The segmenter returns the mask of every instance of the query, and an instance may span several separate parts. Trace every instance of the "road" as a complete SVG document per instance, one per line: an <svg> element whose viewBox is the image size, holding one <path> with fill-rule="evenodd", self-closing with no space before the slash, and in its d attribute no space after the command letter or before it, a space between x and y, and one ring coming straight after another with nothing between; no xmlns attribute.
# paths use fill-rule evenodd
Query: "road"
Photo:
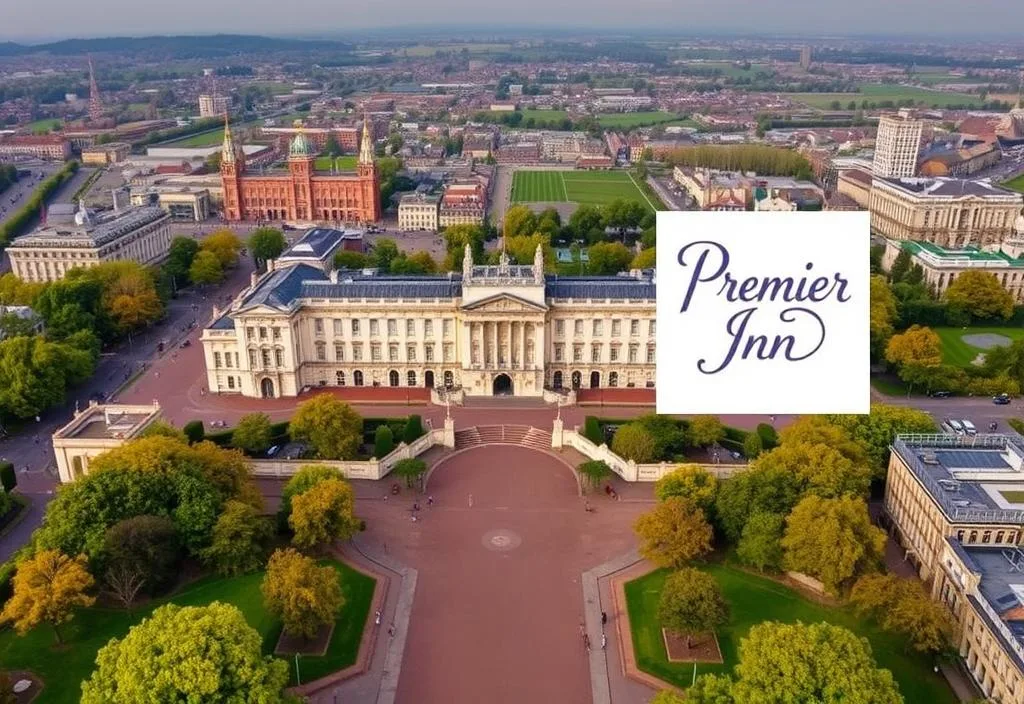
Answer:
<svg viewBox="0 0 1024 704"><path fill-rule="evenodd" d="M72 418L75 407L88 405L89 399L100 393L113 395L126 378L158 358L157 345L163 339L170 340L164 355L174 355L180 340L189 332L188 325L194 318L197 322L196 332L211 317L213 304L223 305L248 283L253 267L251 258L242 258L239 265L225 282L215 289L205 293L188 289L169 303L166 319L151 329L107 352L101 358L93 375L86 383L72 390L65 404L48 410L41 415L38 423L29 422L21 431L0 440L0 459L12 462L16 467L20 493L32 502L30 513L6 535L0 537L0 561L4 561L25 542L41 521L45 506L51 498L56 484L54 460L51 438L56 429L64 425Z"/></svg>
<svg viewBox="0 0 1024 704"><path fill-rule="evenodd" d="M44 179L54 173L60 168L61 164L50 162L34 161L4 162L14 164L19 170L26 169L32 172L31 177L23 177L0 195L0 225L4 224L7 220L20 210L33 192L39 187L40 183L38 176L40 172L44 173Z"/></svg>
<svg viewBox="0 0 1024 704"><path fill-rule="evenodd" d="M667 188L661 180L652 175L648 175L646 181L670 210L685 210L685 197L681 196L677 197Z"/></svg>

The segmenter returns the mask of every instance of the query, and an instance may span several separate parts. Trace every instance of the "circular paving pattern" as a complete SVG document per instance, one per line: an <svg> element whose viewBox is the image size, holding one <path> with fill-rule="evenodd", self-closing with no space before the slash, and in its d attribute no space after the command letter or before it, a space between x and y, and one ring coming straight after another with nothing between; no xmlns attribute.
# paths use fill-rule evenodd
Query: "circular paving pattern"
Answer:
<svg viewBox="0 0 1024 704"><path fill-rule="evenodd" d="M521 537L513 531L505 529L499 529L486 532L482 538L483 546L490 550L501 552L512 550L520 546L522 541Z"/></svg>

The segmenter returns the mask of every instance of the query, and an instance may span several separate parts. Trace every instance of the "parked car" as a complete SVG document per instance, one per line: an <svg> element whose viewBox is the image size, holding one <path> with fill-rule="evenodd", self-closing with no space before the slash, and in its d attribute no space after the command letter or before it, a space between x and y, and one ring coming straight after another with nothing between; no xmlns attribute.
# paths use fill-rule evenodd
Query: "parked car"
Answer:
<svg viewBox="0 0 1024 704"><path fill-rule="evenodd" d="M973 436L977 434L976 428L972 422L962 418L960 422L963 428L965 433L969 436Z"/></svg>
<svg viewBox="0 0 1024 704"><path fill-rule="evenodd" d="M943 431L949 434L961 436L965 434L965 430L964 427L959 420L946 418L941 425Z"/></svg>
<svg viewBox="0 0 1024 704"><path fill-rule="evenodd" d="M267 457L271 458L275 456L280 450L280 446L276 445L268 449L266 453Z"/></svg>
<svg viewBox="0 0 1024 704"><path fill-rule="evenodd" d="M952 393L948 391L936 391L929 394L934 398L948 398L952 396Z"/></svg>
<svg viewBox="0 0 1024 704"><path fill-rule="evenodd" d="M1011 399L1008 394L1004 393L993 397L993 403L997 405L1008 405L1011 403Z"/></svg>

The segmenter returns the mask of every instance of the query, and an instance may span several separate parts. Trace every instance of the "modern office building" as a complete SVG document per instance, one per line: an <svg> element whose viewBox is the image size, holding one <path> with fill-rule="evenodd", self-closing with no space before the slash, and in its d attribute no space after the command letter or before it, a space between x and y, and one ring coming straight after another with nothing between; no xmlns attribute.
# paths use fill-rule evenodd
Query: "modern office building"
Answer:
<svg viewBox="0 0 1024 704"><path fill-rule="evenodd" d="M914 119L909 111L902 110L895 116L884 116L880 118L876 139L872 170L873 176L896 178L911 177L916 174L923 124L920 120Z"/></svg>
<svg viewBox="0 0 1024 704"><path fill-rule="evenodd" d="M651 271L604 277L568 277L545 275L542 251L539 247L532 265L512 265L506 256L495 266L475 266L467 251L462 272L427 276L402 276L330 271L305 264L273 265L224 311L218 311L202 336L210 392L258 397L294 396L307 386L459 387L467 395L509 394L540 397L544 388L654 387L655 379L655 277Z"/></svg>

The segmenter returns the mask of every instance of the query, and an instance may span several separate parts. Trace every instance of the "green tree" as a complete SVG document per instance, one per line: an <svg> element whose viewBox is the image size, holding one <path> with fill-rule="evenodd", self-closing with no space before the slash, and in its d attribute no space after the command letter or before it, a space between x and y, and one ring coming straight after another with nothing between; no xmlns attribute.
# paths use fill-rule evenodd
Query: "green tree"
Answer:
<svg viewBox="0 0 1024 704"><path fill-rule="evenodd" d="M172 239L169 249L167 259L164 265L164 269L172 278L176 286L180 286L189 282L190 271L193 261L199 250L199 245L197 241L190 237L179 236Z"/></svg>
<svg viewBox="0 0 1024 704"><path fill-rule="evenodd" d="M604 236L602 215L600 209L594 206L586 205L580 205L570 217L568 227L575 239L591 242L600 241Z"/></svg>
<svg viewBox="0 0 1024 704"><path fill-rule="evenodd" d="M192 282L198 285L211 285L216 284L223 280L224 276L224 270L222 265L216 254L212 252L203 250L199 252L194 258L189 270L189 276Z"/></svg>
<svg viewBox="0 0 1024 704"><path fill-rule="evenodd" d="M10 494L17 485L17 480L14 465L8 461L0 461L0 484L5 494Z"/></svg>
<svg viewBox="0 0 1024 704"><path fill-rule="evenodd" d="M87 378L94 371L90 354L66 344L50 342L40 336L11 338L0 341L0 415L17 418L30 418L40 414L46 409L64 401L66 392L69 387Z"/></svg>
<svg viewBox="0 0 1024 704"><path fill-rule="evenodd" d="M949 611L941 601L933 600L918 580L901 578L890 574L869 574L858 579L851 590L850 601L861 616L869 616L878 622L885 630L903 635L916 651L936 654L950 647L954 626Z"/></svg>
<svg viewBox="0 0 1024 704"><path fill-rule="evenodd" d="M301 467L284 486L278 513L279 523L282 530L288 528L288 518L291 512L292 501L294 497L299 495L320 482L330 479L344 480L344 475L339 469L326 465L306 465Z"/></svg>
<svg viewBox="0 0 1024 704"><path fill-rule="evenodd" d="M936 429L935 421L930 414L913 408L880 404L872 404L868 415L827 415L826 419L847 431L849 435L866 449L875 477L884 477L888 465L889 449L897 434L934 433Z"/></svg>
<svg viewBox="0 0 1024 704"><path fill-rule="evenodd" d="M784 516L776 513L756 512L751 515L744 526L740 540L737 546L737 557L743 562L761 571L768 569L778 570L782 564L783 554L781 543L785 522Z"/></svg>
<svg viewBox="0 0 1024 704"><path fill-rule="evenodd" d="M155 420L140 433L139 437L151 437L158 436L167 437L187 443L187 437L183 431L178 429L166 421L160 420Z"/></svg>
<svg viewBox="0 0 1024 704"><path fill-rule="evenodd" d="M425 434L422 422L421 416L417 414L411 414L408 418L403 431L403 435L402 439L406 444L410 444Z"/></svg>
<svg viewBox="0 0 1024 704"><path fill-rule="evenodd" d="M784 553L784 563L787 569L805 573L819 580L830 593L836 594L860 575L877 570L883 562L886 537L884 531L872 525L864 499L852 497L829 499L811 495L801 500L786 519L786 527L781 543Z"/></svg>
<svg viewBox="0 0 1024 704"><path fill-rule="evenodd" d="M237 258L243 243L233 231L226 229L222 229L209 234L200 244L200 251L215 254L223 270L233 267L237 262Z"/></svg>
<svg viewBox="0 0 1024 704"><path fill-rule="evenodd" d="M240 418L232 435L232 445L250 454L257 454L265 452L272 445L273 433L270 418L262 413L256 412L244 415Z"/></svg>
<svg viewBox="0 0 1024 704"><path fill-rule="evenodd" d="M426 472L427 468L426 462L417 458L407 458L399 461L394 465L393 470L397 476L405 479L407 487L412 488L415 483L420 481Z"/></svg>
<svg viewBox="0 0 1024 704"><path fill-rule="evenodd" d="M354 493L347 481L339 479L327 479L316 484L292 499L291 512L288 519L289 525L293 532L293 544L303 548L314 548L326 545L337 540L348 540L359 530L360 523L354 514Z"/></svg>
<svg viewBox="0 0 1024 704"><path fill-rule="evenodd" d="M110 261L75 273L84 278L99 281L102 290L101 303L105 314L119 332L129 334L156 321L163 315L164 307L157 290L156 281L152 272L137 262L131 261Z"/></svg>
<svg viewBox="0 0 1024 704"><path fill-rule="evenodd" d="M524 205L514 205L506 210L503 221L502 234L507 238L521 236L529 236L537 232L538 227L538 222L537 217L530 208Z"/></svg>
<svg viewBox="0 0 1024 704"><path fill-rule="evenodd" d="M743 444L743 453L745 457L751 460L755 459L760 456L764 449L764 444L761 435L756 432L751 432L746 435Z"/></svg>
<svg viewBox="0 0 1024 704"><path fill-rule="evenodd" d="M266 547L272 537L272 525L252 505L230 499L224 505L223 510L214 526L210 545L203 549L200 554L205 563L222 575L236 575L255 571L261 567L264 560Z"/></svg>
<svg viewBox="0 0 1024 704"><path fill-rule="evenodd" d="M703 675L697 679L697 685L688 691L686 701L690 704L781 704L785 702L815 702L821 704L902 704L903 700L891 672L877 667L867 640L844 628L823 622L808 625L767 622L753 626L739 645L739 662L733 670L733 676Z"/></svg>
<svg viewBox="0 0 1024 704"><path fill-rule="evenodd" d="M695 445L699 447L705 447L713 445L725 438L725 427L717 416L709 415L699 415L693 417L690 421L688 432L689 440Z"/></svg>
<svg viewBox="0 0 1024 704"><path fill-rule="evenodd" d="M629 266L630 269L644 269L655 268L657 260L655 247L650 247L644 249L635 256Z"/></svg>
<svg viewBox="0 0 1024 704"><path fill-rule="evenodd" d="M400 256L400 252L397 245L394 240L387 238L381 238L375 241L370 257L370 265L377 268L382 272L390 272L392 262Z"/></svg>
<svg viewBox="0 0 1024 704"><path fill-rule="evenodd" d="M770 465L755 467L733 474L729 480L721 483L715 502L715 513L716 521L729 541L735 543L741 538L743 530L751 515L760 511L788 515L801 497L800 480L792 472Z"/></svg>
<svg viewBox="0 0 1024 704"><path fill-rule="evenodd" d="M713 630L728 622L729 610L717 581L711 575L693 568L684 567L667 576L659 598L658 619L663 628L680 635L686 635L687 647L691 647L693 636Z"/></svg>
<svg viewBox="0 0 1024 704"><path fill-rule="evenodd" d="M577 468L577 470L581 481L584 486L584 490L596 488L602 481L611 476L612 472L611 468L604 461L596 460L580 463Z"/></svg>
<svg viewBox="0 0 1024 704"><path fill-rule="evenodd" d="M369 262L368 258L364 253L350 250L341 250L336 253L334 257L334 267L337 269L361 270L369 267Z"/></svg>
<svg viewBox="0 0 1024 704"><path fill-rule="evenodd" d="M769 469L794 475L798 480L800 493L808 492L826 498L834 498L846 495L867 496L871 478L871 470L865 459L861 464L855 464L832 446L824 444L813 444L805 442L784 442L781 446L761 455L753 464L756 469Z"/></svg>
<svg viewBox="0 0 1024 704"><path fill-rule="evenodd" d="M189 443L194 444L202 441L205 437L205 430L203 422L200 420L194 420L185 424L183 431Z"/></svg>
<svg viewBox="0 0 1024 704"><path fill-rule="evenodd" d="M234 702L249 704L281 704L284 700L282 692L288 681L288 663L262 654L262 636L247 623L241 611L235 606L215 601L203 607L186 607L170 604L155 609L150 617L130 629L123 639L113 639L97 653L97 668L82 686L82 704L161 704L165 702Z"/></svg>
<svg viewBox="0 0 1024 704"><path fill-rule="evenodd" d="M330 566L319 567L314 560L290 548L275 551L269 560L261 588L267 610L282 621L285 632L308 639L314 638L323 626L333 624L344 603L344 599L338 573Z"/></svg>
<svg viewBox="0 0 1024 704"><path fill-rule="evenodd" d="M679 497L671 497L658 503L649 511L641 515L634 524L634 529L640 541L640 554L660 566L678 568L712 550L713 529L708 523L702 510L690 501Z"/></svg>
<svg viewBox="0 0 1024 704"><path fill-rule="evenodd" d="M885 278L879 275L873 275L870 280L870 331L871 359L877 360L882 358L889 340L893 336L895 322L897 318L897 305L895 297Z"/></svg>
<svg viewBox="0 0 1024 704"><path fill-rule="evenodd" d="M620 242L599 242L589 247L588 252L589 261L588 266L589 273L601 275L611 275L627 270L633 257L632 251Z"/></svg>
<svg viewBox="0 0 1024 704"><path fill-rule="evenodd" d="M975 318L986 319L996 318L1006 320L1013 314L1014 302L1013 295L1002 285L994 274L979 270L969 270L958 274L945 293L945 299L951 305L966 311Z"/></svg>
<svg viewBox="0 0 1024 704"><path fill-rule="evenodd" d="M374 444L374 457L380 459L386 456L392 452L394 448L394 443L393 434L390 428L386 425L379 425L375 431Z"/></svg>
<svg viewBox="0 0 1024 704"><path fill-rule="evenodd" d="M296 440L310 443L317 453L319 458L332 460L351 459L356 456L362 441L363 420L349 405L328 394L319 394L298 405L289 427L292 438Z"/></svg>
<svg viewBox="0 0 1024 704"><path fill-rule="evenodd" d="M255 230L248 240L248 247L256 264L260 266L272 259L276 259L285 249L287 244L283 234L279 229L265 227Z"/></svg>
<svg viewBox="0 0 1024 704"><path fill-rule="evenodd" d="M806 415L798 418L781 431L777 437L777 442L784 445L789 444L827 445L855 464L863 464L869 461L865 448L861 443L853 439L847 430L832 422L826 417L818 415Z"/></svg>
<svg viewBox="0 0 1024 704"><path fill-rule="evenodd" d="M11 622L20 636L43 623L51 624L58 644L63 643L59 627L73 618L75 608L91 606L96 600L86 593L94 586L94 580L87 570L85 556L71 558L55 550L41 550L18 564L13 580L13 593L0 612L0 624Z"/></svg>
<svg viewBox="0 0 1024 704"><path fill-rule="evenodd" d="M149 592L154 593L169 585L177 575L177 567L182 554L181 542L174 522L166 516L140 515L119 521L106 530L104 542L104 555L108 566L126 568L143 576Z"/></svg>
<svg viewBox="0 0 1024 704"><path fill-rule="evenodd" d="M617 430L612 440L612 450L617 454L627 459L631 459L638 463L647 463L657 459L655 438L644 426L637 422L632 422L623 425Z"/></svg>
<svg viewBox="0 0 1024 704"><path fill-rule="evenodd" d="M680 497L689 500L699 507L707 514L712 510L718 488L718 482L717 478L698 465L686 464L677 467L659 479L655 485L655 494L660 501L664 501L672 497Z"/></svg>

